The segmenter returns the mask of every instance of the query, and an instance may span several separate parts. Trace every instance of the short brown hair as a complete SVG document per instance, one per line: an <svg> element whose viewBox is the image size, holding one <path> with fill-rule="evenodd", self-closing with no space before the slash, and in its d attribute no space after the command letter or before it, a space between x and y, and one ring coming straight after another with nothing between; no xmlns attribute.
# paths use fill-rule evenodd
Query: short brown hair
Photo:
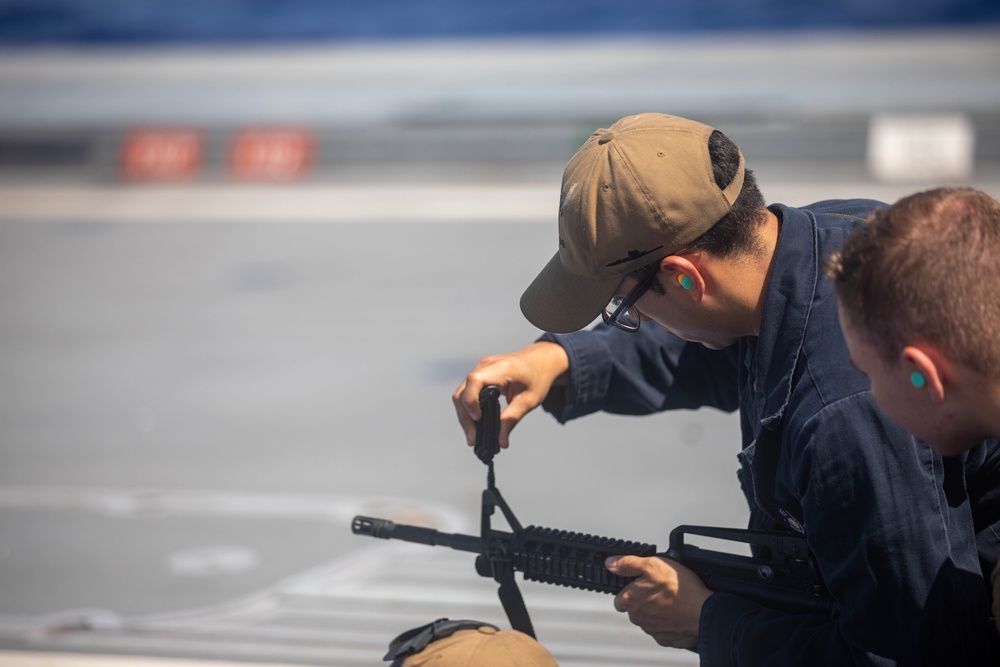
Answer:
<svg viewBox="0 0 1000 667"><path fill-rule="evenodd" d="M1000 378L1000 203L984 193L970 188L938 188L904 197L893 205L875 212L849 236L841 252L827 259L826 272L833 279L841 306L855 326L861 327L883 359L893 364L904 346L922 341L938 347L947 357L993 378Z"/></svg>

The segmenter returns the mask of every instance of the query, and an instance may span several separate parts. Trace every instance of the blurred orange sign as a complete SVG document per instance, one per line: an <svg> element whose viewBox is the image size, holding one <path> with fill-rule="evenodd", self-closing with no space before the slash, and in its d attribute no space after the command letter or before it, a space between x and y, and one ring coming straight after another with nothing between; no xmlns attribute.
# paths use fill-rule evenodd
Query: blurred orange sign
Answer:
<svg viewBox="0 0 1000 667"><path fill-rule="evenodd" d="M173 181L190 179L200 170L203 156L203 140L201 134L194 130L178 129L176 130L134 130L126 138L122 152L122 172L124 177L129 180L160 181Z"/></svg>
<svg viewBox="0 0 1000 667"><path fill-rule="evenodd" d="M314 150L314 141L310 133L302 130L244 130L236 134L231 145L230 164L233 174L239 179L282 181L295 180L305 175L312 166Z"/></svg>

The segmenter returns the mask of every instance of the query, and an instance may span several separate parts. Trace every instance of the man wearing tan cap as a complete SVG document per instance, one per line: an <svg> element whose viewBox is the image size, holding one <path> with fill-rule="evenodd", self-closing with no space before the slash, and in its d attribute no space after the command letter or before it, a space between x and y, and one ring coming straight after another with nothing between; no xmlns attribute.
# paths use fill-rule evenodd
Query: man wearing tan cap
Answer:
<svg viewBox="0 0 1000 667"><path fill-rule="evenodd" d="M486 384L500 385L509 401L501 416L500 446L508 446L511 428L539 404L562 422L597 411L632 415L705 406L740 412L743 447L739 454L741 483L750 506L750 528L791 531L804 537L816 557L823 580L840 609L835 617L782 612L729 593L713 593L695 574L676 563L656 557L609 559L608 567L618 574L640 577L615 597L615 607L662 645L696 650L703 665L995 665L985 572L1000 554L1000 515L994 495L982 491L1000 486L1000 453L995 446L977 448L962 457L946 459L913 444L912 437L878 411L865 376L853 369L839 328L834 290L821 263L880 202L861 200L826 201L800 208L765 203L739 149L722 133L696 122L659 113L626 117L592 135L565 167L560 200L557 253L522 295L521 308L528 320L548 333L522 350L484 358L454 393L453 400L469 444L474 444L479 390Z"/></svg>

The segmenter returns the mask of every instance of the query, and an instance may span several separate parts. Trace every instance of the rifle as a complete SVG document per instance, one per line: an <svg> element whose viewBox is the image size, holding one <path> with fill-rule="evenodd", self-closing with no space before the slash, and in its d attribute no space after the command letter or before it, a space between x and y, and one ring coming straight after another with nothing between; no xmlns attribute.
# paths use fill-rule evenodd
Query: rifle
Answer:
<svg viewBox="0 0 1000 667"><path fill-rule="evenodd" d="M614 555L661 556L692 569L712 591L733 593L767 606L793 613L836 615L837 607L825 588L805 541L793 533L684 525L671 530L667 552L658 553L655 545L534 526L522 527L495 484L493 458L499 451L499 388L488 385L480 394L482 417L477 424L475 454L488 466L487 486L482 495L481 531L479 536L446 533L429 528L399 524L386 519L357 516L352 521L352 533L385 539L395 539L475 553L477 574L495 579L500 585L499 596L514 628L535 636L512 573L521 572L524 579L592 591L616 594L636 578L613 574L603 565L606 558ZM709 550L691 544L684 538L691 535L752 545L752 556ZM511 528L509 532L491 528L491 517L498 508Z"/></svg>

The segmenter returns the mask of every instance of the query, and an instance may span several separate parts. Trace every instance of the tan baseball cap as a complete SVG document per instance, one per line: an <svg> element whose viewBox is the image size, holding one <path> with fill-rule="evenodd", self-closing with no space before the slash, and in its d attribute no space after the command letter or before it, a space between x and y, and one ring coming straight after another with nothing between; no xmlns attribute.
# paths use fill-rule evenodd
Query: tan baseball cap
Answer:
<svg viewBox="0 0 1000 667"><path fill-rule="evenodd" d="M419 652L406 658L401 664L405 667L559 667L551 655L538 641L528 635L515 630L501 629L486 625L477 629L460 630L449 636L435 641Z"/></svg>
<svg viewBox="0 0 1000 667"><path fill-rule="evenodd" d="M716 186L707 144L714 127L679 117L655 113L645 113L622 118L608 128L596 131L573 156L564 170L558 219L559 250L522 295L520 305L524 316L539 329L552 332L571 332L587 326L602 312L625 275L665 257L698 238L729 212L743 186L744 161L741 153L738 172L725 190Z"/></svg>

